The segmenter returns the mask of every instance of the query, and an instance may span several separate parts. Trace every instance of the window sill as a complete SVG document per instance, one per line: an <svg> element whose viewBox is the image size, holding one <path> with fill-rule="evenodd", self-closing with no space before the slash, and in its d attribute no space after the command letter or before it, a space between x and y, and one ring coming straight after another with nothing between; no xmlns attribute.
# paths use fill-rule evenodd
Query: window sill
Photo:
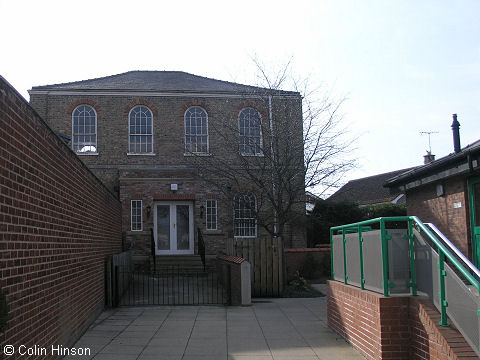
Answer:
<svg viewBox="0 0 480 360"><path fill-rule="evenodd" d="M248 157L264 157L264 154L263 153L259 154L252 154L240 153L241 156Z"/></svg>
<svg viewBox="0 0 480 360"><path fill-rule="evenodd" d="M208 157L213 155L210 153L184 153L184 156L187 157L193 157L197 156L202 157Z"/></svg>
<svg viewBox="0 0 480 360"><path fill-rule="evenodd" d="M156 154L154 153L126 153L127 156L156 156Z"/></svg>
<svg viewBox="0 0 480 360"><path fill-rule="evenodd" d="M77 155L82 156L97 156L100 154L97 152L76 152Z"/></svg>

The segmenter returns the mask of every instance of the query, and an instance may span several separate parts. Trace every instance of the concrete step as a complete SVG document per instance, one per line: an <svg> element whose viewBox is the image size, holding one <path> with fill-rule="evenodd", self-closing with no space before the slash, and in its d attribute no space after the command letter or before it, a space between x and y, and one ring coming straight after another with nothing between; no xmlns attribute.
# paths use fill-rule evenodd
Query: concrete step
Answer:
<svg viewBox="0 0 480 360"><path fill-rule="evenodd" d="M204 270L200 255L161 255L155 257L156 265L155 263L157 269L164 269L173 271L177 271L190 273L195 272L203 272Z"/></svg>

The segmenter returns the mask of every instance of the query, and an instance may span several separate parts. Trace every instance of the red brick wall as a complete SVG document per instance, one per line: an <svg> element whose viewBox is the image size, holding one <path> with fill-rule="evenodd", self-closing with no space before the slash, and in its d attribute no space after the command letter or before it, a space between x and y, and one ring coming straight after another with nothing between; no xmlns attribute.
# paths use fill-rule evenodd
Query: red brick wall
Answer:
<svg viewBox="0 0 480 360"><path fill-rule="evenodd" d="M121 251L121 206L119 202L31 108L28 103L0 76L0 234L0 287L6 295L10 310L10 319L6 332L0 335L0 344L21 345L47 347L59 344L70 346L103 309L104 301L104 260L107 255ZM53 358L49 354L35 358ZM18 353L8 359L19 359Z"/></svg>
<svg viewBox="0 0 480 360"><path fill-rule="evenodd" d="M328 274L321 274L321 269L322 271L325 267L324 265L322 269L322 265L325 261L329 261L330 253L330 245L322 248L285 248L285 256L287 275L287 279L293 279L295 275L296 271L299 271L301 276L305 276L305 274L302 274L302 269L306 262L308 256L312 256L316 263L319 267L316 272L316 276L326 275Z"/></svg>
<svg viewBox="0 0 480 360"><path fill-rule="evenodd" d="M328 288L327 313L329 326L336 332L348 341L368 359L423 359L427 360L444 359L478 358L457 330L453 327L445 328L438 325L440 315L431 301L414 297L384 297L378 294L334 281L328 281Z"/></svg>
<svg viewBox="0 0 480 360"><path fill-rule="evenodd" d="M417 216L424 222L432 222L466 255L471 256L472 252L469 225L468 212L467 185L466 180L461 177L454 177L444 181L444 196L437 196L436 189L436 183L423 186L407 191L406 196L407 214ZM460 203L461 207L454 207L455 203Z"/></svg>

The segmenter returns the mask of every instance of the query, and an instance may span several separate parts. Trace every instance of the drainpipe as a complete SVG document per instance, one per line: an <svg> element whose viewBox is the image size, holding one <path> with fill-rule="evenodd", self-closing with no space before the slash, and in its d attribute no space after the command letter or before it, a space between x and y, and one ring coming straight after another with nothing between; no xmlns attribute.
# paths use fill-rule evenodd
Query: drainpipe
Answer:
<svg viewBox="0 0 480 360"><path fill-rule="evenodd" d="M270 136L270 140L271 162L272 196L275 202L276 196L276 187L274 170L275 166L275 156L273 144L274 139L273 128L273 124L272 101L272 97L270 94L268 98L269 108L269 114ZM274 205L273 212L273 219L274 217L273 227L274 235L277 236L278 232L278 216L277 211Z"/></svg>
<svg viewBox="0 0 480 360"><path fill-rule="evenodd" d="M455 153L459 153L461 151L460 138L459 127L460 129L460 124L457 119L457 114L453 114L453 121L451 126L453 134L454 150Z"/></svg>

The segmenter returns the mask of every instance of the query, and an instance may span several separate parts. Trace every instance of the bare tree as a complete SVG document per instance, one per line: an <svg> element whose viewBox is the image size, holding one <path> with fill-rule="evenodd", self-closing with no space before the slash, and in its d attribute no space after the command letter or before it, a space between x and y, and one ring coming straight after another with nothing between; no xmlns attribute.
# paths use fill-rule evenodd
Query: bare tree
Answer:
<svg viewBox="0 0 480 360"><path fill-rule="evenodd" d="M305 193L307 189L319 189L323 191L337 184L347 170L353 168L353 161L345 156L353 143L342 140L346 132L339 128L339 109L344 100L334 101L328 96L318 97L318 89L310 92L308 81L295 81L291 75L290 62L272 76L266 70L259 61L254 60L258 73L260 83L249 92L243 95L244 108L259 110L258 115L253 111L240 112L237 118L232 118L232 113L217 114L216 121L209 121L209 133L217 139L218 148L231 149L227 154L218 154L213 150L211 156L192 156L200 177L214 185L229 202L244 201L243 206L248 208L248 198L235 198L235 195L244 190L252 190L256 195L256 207L249 209L258 225L262 227L273 236L283 236L287 226L293 224L300 225L305 215ZM287 86L293 88L293 92L282 90Z"/></svg>

